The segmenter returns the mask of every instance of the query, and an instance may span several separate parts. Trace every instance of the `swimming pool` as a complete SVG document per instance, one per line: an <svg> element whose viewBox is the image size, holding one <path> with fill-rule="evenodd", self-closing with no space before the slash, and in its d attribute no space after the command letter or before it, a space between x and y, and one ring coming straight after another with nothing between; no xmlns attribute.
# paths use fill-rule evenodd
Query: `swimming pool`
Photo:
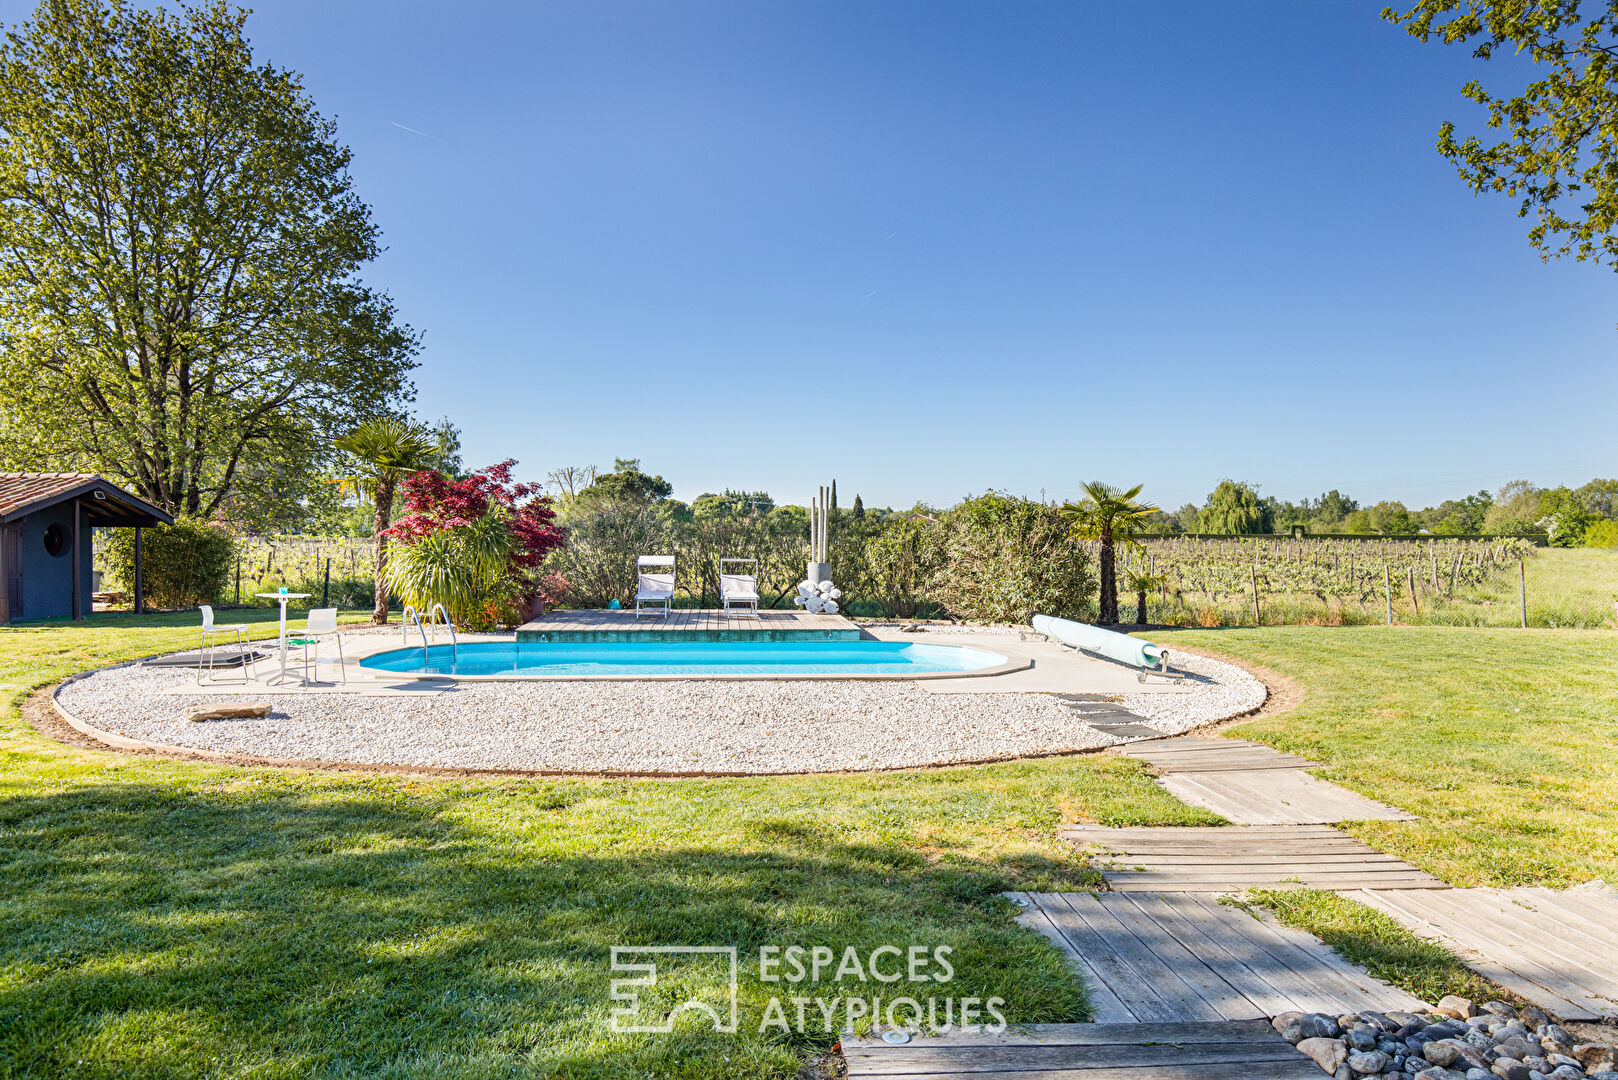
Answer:
<svg viewBox="0 0 1618 1080"><path fill-rule="evenodd" d="M361 667L380 673L466 677L704 677L708 676L921 677L979 672L1009 664L1003 655L972 647L877 641L817 641L809 642L615 642L589 643L490 642L395 649L363 659Z"/></svg>

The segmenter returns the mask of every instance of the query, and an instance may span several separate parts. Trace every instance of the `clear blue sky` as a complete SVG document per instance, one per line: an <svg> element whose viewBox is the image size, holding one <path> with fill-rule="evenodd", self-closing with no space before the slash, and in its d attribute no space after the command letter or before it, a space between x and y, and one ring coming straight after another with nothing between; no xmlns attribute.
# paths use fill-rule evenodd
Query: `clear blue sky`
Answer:
<svg viewBox="0 0 1618 1080"><path fill-rule="evenodd" d="M1145 483L1147 495L1170 507L1200 499L1227 474L1291 499L1338 487L1363 500L1398 498L1418 506L1525 475L1547 484L1618 474L1618 276L1588 264L1539 262L1508 199L1473 197L1431 147L1440 121L1474 116L1457 89L1476 68L1465 51L1418 43L1377 18L1382 2L1112 3L438 3L270 0L248 22L260 58L295 68L355 152L354 176L390 247L367 275L425 335L418 410L459 423L469 464L516 456L530 478L557 466L637 456L687 498L731 485L801 502L835 476L844 503L946 503L989 487L1068 498L1082 479Z"/></svg>

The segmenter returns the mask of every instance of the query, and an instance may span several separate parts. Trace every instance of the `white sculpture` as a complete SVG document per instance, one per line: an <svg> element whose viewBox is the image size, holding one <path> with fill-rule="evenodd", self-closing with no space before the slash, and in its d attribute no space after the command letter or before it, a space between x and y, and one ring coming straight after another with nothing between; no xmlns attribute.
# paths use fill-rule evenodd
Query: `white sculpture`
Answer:
<svg viewBox="0 0 1618 1080"><path fill-rule="evenodd" d="M798 595L793 598L794 605L815 613L835 614L839 609L837 601L843 594L830 580L815 582L805 580L798 585Z"/></svg>

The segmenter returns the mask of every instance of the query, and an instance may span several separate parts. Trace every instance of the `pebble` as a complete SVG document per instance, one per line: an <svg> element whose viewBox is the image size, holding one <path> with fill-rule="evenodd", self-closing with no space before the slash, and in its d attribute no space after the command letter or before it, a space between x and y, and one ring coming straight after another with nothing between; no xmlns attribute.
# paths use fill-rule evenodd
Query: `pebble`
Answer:
<svg viewBox="0 0 1618 1080"><path fill-rule="evenodd" d="M1380 1076L1393 1080L1618 1080L1618 1071L1609 1071L1614 1058L1614 1047L1586 1042L1571 1047L1573 1056L1551 1049L1573 1038L1539 1009L1525 1008L1520 1015L1503 1003L1492 1002L1476 1007L1464 999L1447 999L1430 1014L1365 1012L1334 1018L1328 1014L1290 1012L1277 1015L1271 1026L1334 1078Z"/></svg>
<svg viewBox="0 0 1618 1080"><path fill-rule="evenodd" d="M768 774L876 770L1031 757L1098 748L1122 741L1090 726L1054 695L1034 693L932 694L907 681L481 682L405 696L376 696L357 693L253 694L273 706L269 717L189 723L181 718L186 705L240 701L240 696L198 693L190 671L130 666L101 671L63 687L57 696L63 707L95 727L154 742L227 754L356 764L576 772ZM1235 666L1183 653L1175 661L1200 679L1191 693L1127 695L1119 701L1165 734L1255 707L1265 699L1263 684Z"/></svg>

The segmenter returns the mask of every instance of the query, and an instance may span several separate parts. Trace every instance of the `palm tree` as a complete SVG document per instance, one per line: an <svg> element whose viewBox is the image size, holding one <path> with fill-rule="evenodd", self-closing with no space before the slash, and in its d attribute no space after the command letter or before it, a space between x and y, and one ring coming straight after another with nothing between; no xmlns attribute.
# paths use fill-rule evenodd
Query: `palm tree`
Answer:
<svg viewBox="0 0 1618 1080"><path fill-rule="evenodd" d="M347 492L372 501L375 513L373 532L375 540L375 604L372 623L381 626L388 621L389 597L387 538L383 533L390 524L397 483L402 479L434 467L442 450L441 440L431 428L397 417L387 416L366 421L346 436L335 440L334 445L351 457L352 473L336 480Z"/></svg>
<svg viewBox="0 0 1618 1080"><path fill-rule="evenodd" d="M1159 511L1157 507L1136 500L1144 485L1137 485L1127 491L1096 481L1083 484L1084 500L1064 504L1061 511L1071 524L1071 533L1075 538L1098 541L1100 549L1099 570L1100 583L1099 622L1113 624L1118 623L1118 605L1114 547L1116 543L1131 544L1148 519Z"/></svg>

